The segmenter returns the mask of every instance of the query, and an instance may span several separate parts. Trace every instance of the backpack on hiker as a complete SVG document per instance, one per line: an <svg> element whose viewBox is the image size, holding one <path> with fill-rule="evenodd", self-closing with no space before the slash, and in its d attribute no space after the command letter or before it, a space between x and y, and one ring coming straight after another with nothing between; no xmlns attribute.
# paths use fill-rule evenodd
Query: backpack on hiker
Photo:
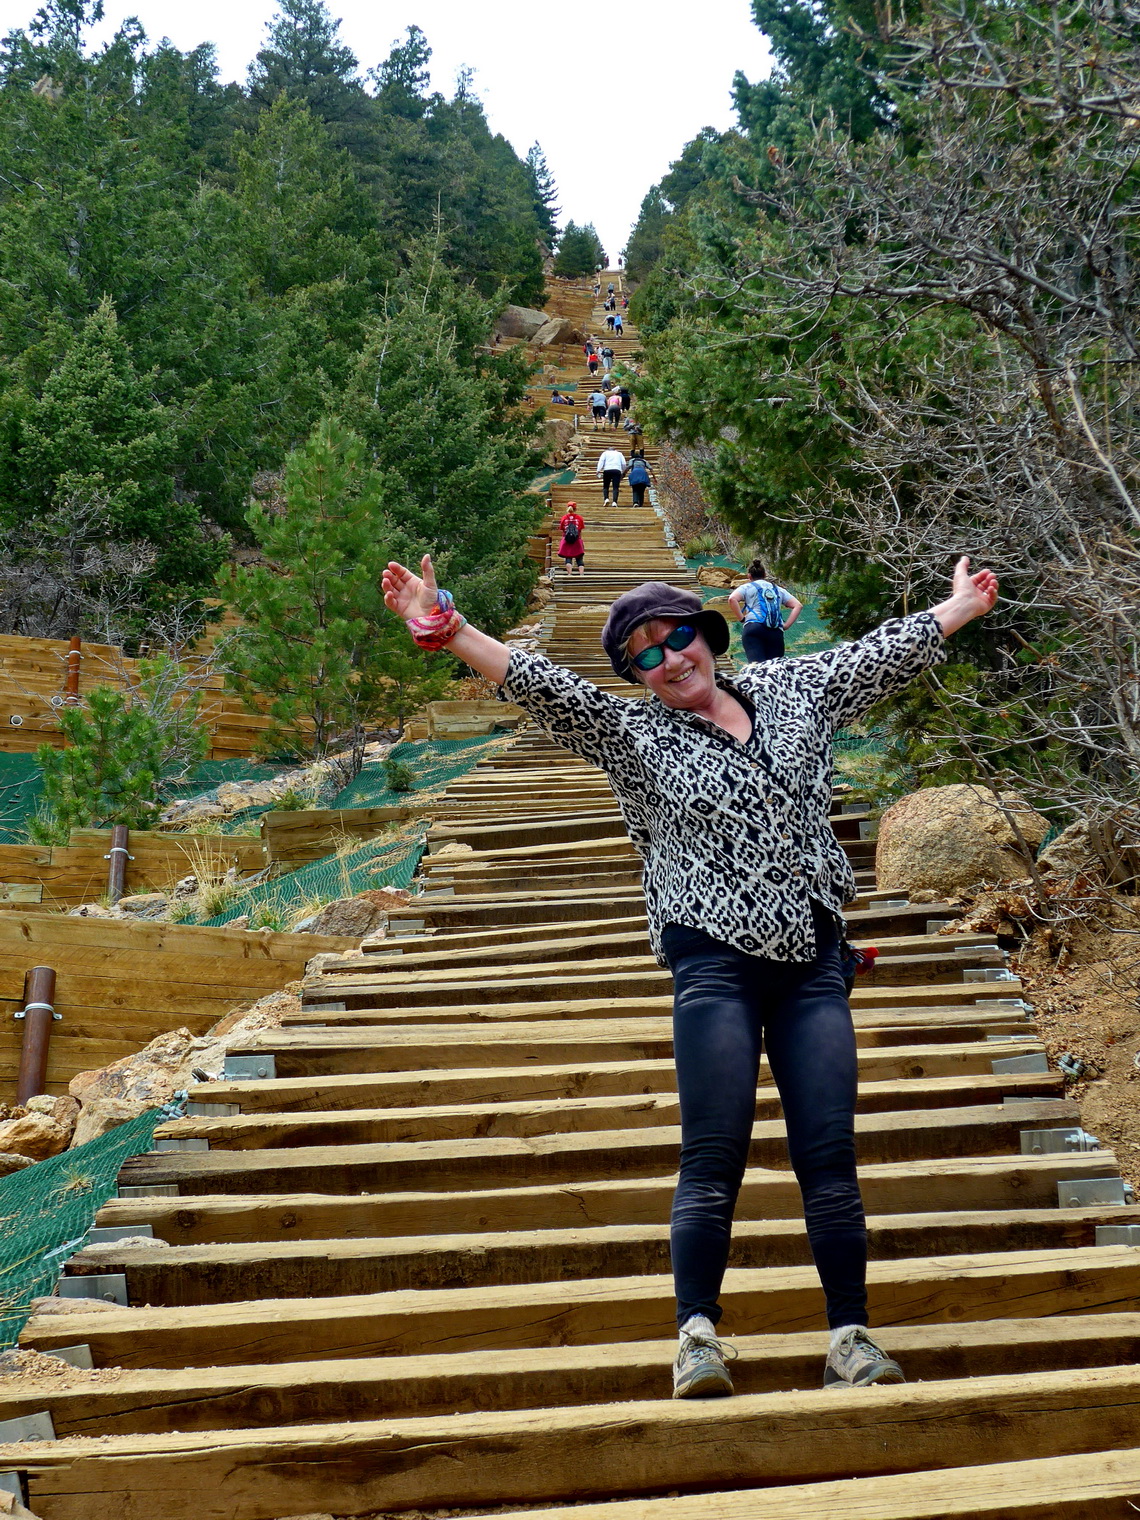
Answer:
<svg viewBox="0 0 1140 1520"><path fill-rule="evenodd" d="M569 519L563 523L563 539L566 544L576 544L580 538L580 532L578 524L575 520Z"/></svg>
<svg viewBox="0 0 1140 1520"><path fill-rule="evenodd" d="M782 607L782 597L780 589L771 581L750 581L744 588L744 598L753 616L748 620L770 628L779 629L783 628ZM750 591L754 593L754 597L749 596Z"/></svg>

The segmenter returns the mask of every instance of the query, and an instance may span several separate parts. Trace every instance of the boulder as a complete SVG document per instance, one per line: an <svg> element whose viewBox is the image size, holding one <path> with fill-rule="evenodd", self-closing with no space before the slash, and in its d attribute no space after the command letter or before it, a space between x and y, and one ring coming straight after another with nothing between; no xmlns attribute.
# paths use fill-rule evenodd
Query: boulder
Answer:
<svg viewBox="0 0 1140 1520"><path fill-rule="evenodd" d="M72 1148L80 1146L137 1117L153 1104L126 1097L93 1096L83 1102L70 1142Z"/></svg>
<svg viewBox="0 0 1140 1520"><path fill-rule="evenodd" d="M0 1177L6 1176L34 1164L33 1158L13 1152L0 1152Z"/></svg>
<svg viewBox="0 0 1140 1520"><path fill-rule="evenodd" d="M548 313L515 305L508 305L499 317L495 325L495 334L501 337L520 338L530 341L548 322Z"/></svg>
<svg viewBox="0 0 1140 1520"><path fill-rule="evenodd" d="M140 1051L100 1069L78 1073L69 1084L69 1093L85 1108L95 1099L104 1097L128 1100L136 1105L136 1112L167 1102L175 1091L187 1084L182 1078L187 1071L192 1042L190 1031L183 1027L160 1034Z"/></svg>
<svg viewBox="0 0 1140 1520"><path fill-rule="evenodd" d="M407 888L380 888L367 890L357 895L370 901L377 907L386 912L392 909L405 906L411 899L412 895Z"/></svg>
<svg viewBox="0 0 1140 1520"><path fill-rule="evenodd" d="M696 573L697 584L711 588L730 590L747 582L747 575L728 567L706 564L699 567Z"/></svg>
<svg viewBox="0 0 1140 1520"><path fill-rule="evenodd" d="M930 891L943 896L980 882L1024 879L1028 869L1009 821L989 790L969 783L923 789L902 798L887 809L880 820L876 851L877 883L879 890ZM1002 802L1015 814L1021 834L1035 852L1049 830L1049 822L1014 793L1003 793Z"/></svg>
<svg viewBox="0 0 1140 1520"><path fill-rule="evenodd" d="M297 932L333 935L359 939L371 933L382 923L386 922L386 912L363 895L334 901L297 925Z"/></svg>
<svg viewBox="0 0 1140 1520"><path fill-rule="evenodd" d="M118 906L123 912L131 914L150 914L165 909L167 902L166 895L160 892L127 895L120 899Z"/></svg>
<svg viewBox="0 0 1140 1520"><path fill-rule="evenodd" d="M545 462L552 465L560 462L561 455L574 435L573 419L566 417L557 416L546 418L543 423L543 457Z"/></svg>
<svg viewBox="0 0 1140 1520"><path fill-rule="evenodd" d="M30 1112L21 1117L10 1119L0 1125L0 1153L13 1153L38 1161L57 1154L66 1149L70 1138L70 1130L45 1113Z"/></svg>
<svg viewBox="0 0 1140 1520"><path fill-rule="evenodd" d="M1079 819L1065 829L1040 852L1037 863L1042 872L1058 878L1072 878L1079 874L1097 871L1101 863L1091 839L1087 820Z"/></svg>
<svg viewBox="0 0 1140 1520"><path fill-rule="evenodd" d="M28 1112L45 1114L70 1132L74 1128L81 1107L76 1099L68 1095L55 1096L46 1094L30 1097L25 1106Z"/></svg>
<svg viewBox="0 0 1140 1520"><path fill-rule="evenodd" d="M572 321L565 317L549 317L529 341L533 347L547 347L555 344L560 345L582 341L581 334L577 332Z"/></svg>

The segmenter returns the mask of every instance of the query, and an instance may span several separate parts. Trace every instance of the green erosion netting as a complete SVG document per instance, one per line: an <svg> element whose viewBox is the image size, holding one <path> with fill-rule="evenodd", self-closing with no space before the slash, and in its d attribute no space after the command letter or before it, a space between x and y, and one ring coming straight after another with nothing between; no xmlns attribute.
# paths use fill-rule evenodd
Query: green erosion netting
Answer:
<svg viewBox="0 0 1140 1520"><path fill-rule="evenodd" d="M347 841L341 850L280 876L261 881L248 888L236 887L226 905L210 917L192 921L218 927L242 915L250 915L251 927L282 928L293 923L306 907L315 912L319 904L374 888L409 887L423 853L428 824L424 819L395 827L391 833L353 845ZM400 742L389 753L389 758L402 762L413 772L411 789L395 792L388 786L384 765L368 765L329 805L338 809L399 805L443 791L451 781L472 769L482 759L509 744L511 735L501 733L468 739Z"/></svg>
<svg viewBox="0 0 1140 1520"><path fill-rule="evenodd" d="M0 752L0 843L7 844L27 843L26 825L29 818L35 815L42 790L42 774L34 754L12 754Z"/></svg>
<svg viewBox="0 0 1140 1520"><path fill-rule="evenodd" d="M0 1178L0 1350L14 1346L30 1311L31 1300L52 1294L64 1262L82 1247L100 1207L115 1193L118 1174L127 1158L151 1150L155 1127L183 1111L184 1093L173 1103L148 1111L84 1145Z"/></svg>
<svg viewBox="0 0 1140 1520"><path fill-rule="evenodd" d="M411 792L394 792L388 787L384 765L369 765L339 793L329 806L336 808L351 808L401 804L415 794L440 792L454 779L468 771L483 758L508 744L512 736L501 731L492 735L453 740L401 741L390 750L386 758L407 765L415 774Z"/></svg>
<svg viewBox="0 0 1140 1520"><path fill-rule="evenodd" d="M305 915L304 908L316 913L324 903L376 888L409 887L424 850L429 821L421 820L401 827L398 833L360 842L355 848L349 848L248 887L236 887L226 906L211 917L188 920L203 926L220 927L242 915L250 914L250 927L286 928Z"/></svg>

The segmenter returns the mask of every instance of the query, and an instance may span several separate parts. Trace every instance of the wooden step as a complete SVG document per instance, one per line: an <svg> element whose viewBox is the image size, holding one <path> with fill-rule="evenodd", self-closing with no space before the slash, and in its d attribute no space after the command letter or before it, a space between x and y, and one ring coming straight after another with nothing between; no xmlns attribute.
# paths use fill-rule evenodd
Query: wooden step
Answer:
<svg viewBox="0 0 1140 1520"><path fill-rule="evenodd" d="M671 1329L675 1305L671 1276L653 1276L378 1293L309 1299L282 1298L198 1306L143 1308L31 1319L19 1344L42 1351L77 1343L88 1343L96 1366L167 1367L240 1364L252 1360L317 1360L332 1355L371 1356L660 1338ZM1113 1246L871 1262L868 1271L868 1297L873 1323L910 1324L1121 1311L1140 1292L1140 1256L1133 1247ZM816 1330L823 1326L821 1289L813 1266L729 1269L723 1290L724 1333L737 1335Z"/></svg>
<svg viewBox="0 0 1140 1520"><path fill-rule="evenodd" d="M517 1188L334 1194L297 1191L283 1194L220 1194L111 1200L99 1213L100 1226L151 1223L155 1236L176 1245L234 1241L350 1238L506 1230L569 1229L584 1226L667 1222L676 1176L579 1181L570 1186L540 1184ZM1001 1210L1056 1207L1059 1182L1118 1176L1117 1162L1110 1151L1084 1155L996 1156L863 1165L859 1174L865 1206L871 1214L912 1213L924 1209ZM746 1171L736 1209L737 1220L799 1218L802 1210L798 1188L790 1173L752 1168Z"/></svg>
<svg viewBox="0 0 1140 1520"><path fill-rule="evenodd" d="M67 1264L67 1276L124 1274L130 1303L181 1306L247 1301L258 1297L314 1299L336 1295L491 1286L668 1273L670 1262L668 1225L633 1226L443 1235L171 1247L99 1248L78 1253ZM1053 1209L868 1217L868 1251L874 1261L1035 1250L1081 1249L1094 1246L1096 1227L1131 1223L1127 1208ZM729 1265L740 1269L809 1266L813 1257L802 1220L736 1221L729 1253Z"/></svg>
<svg viewBox="0 0 1140 1520"><path fill-rule="evenodd" d="M215 1431L205 1443L194 1434L112 1436L94 1442L74 1437L37 1444L33 1468L26 1446L0 1446L0 1464L28 1463L29 1502L53 1520L113 1520L159 1512L165 1520L256 1520L314 1507L389 1509L529 1502L565 1495L659 1493L666 1488L716 1485L731 1471L735 1483L755 1486L956 1467L1127 1449L1140 1421L1140 1368L1117 1366L868 1389L853 1398L822 1391L746 1395L730 1400L653 1401L538 1411L481 1411L459 1415Z"/></svg>

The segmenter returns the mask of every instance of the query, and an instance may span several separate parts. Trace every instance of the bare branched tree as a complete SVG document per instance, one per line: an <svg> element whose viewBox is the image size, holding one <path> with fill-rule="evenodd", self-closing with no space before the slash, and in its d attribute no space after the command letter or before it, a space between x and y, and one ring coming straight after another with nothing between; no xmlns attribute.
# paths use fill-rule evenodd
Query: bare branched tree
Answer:
<svg viewBox="0 0 1140 1520"><path fill-rule="evenodd" d="M900 128L858 147L827 122L769 192L736 185L737 193L762 210L756 235L705 292L774 334L821 334L817 371L796 347L795 371L764 377L776 387L793 382L853 445L846 486L815 532L848 550L855 530L905 606L921 606L956 554L966 551L998 570L1004 590L992 671L940 685L939 752L968 758L995 786L1030 782L1036 798L1062 820L1080 812L1114 860L1117 883L1135 888L1140 860L1140 265L1140 10L1134 5L983 7L957 0L934 0L916 16L885 9L878 49L893 47ZM879 336L879 345L864 343L835 383L834 349L852 320Z"/></svg>

